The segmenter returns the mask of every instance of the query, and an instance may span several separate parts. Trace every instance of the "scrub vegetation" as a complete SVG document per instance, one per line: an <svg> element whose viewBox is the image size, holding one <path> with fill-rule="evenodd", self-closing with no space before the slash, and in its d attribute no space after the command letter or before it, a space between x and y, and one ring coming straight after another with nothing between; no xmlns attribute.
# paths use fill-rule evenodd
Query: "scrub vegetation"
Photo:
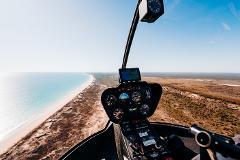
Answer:
<svg viewBox="0 0 240 160"><path fill-rule="evenodd" d="M186 125L191 126L189 125L195 124L212 131L229 136L233 136L236 134L240 134L240 107L240 95L239 97L240 90L240 86L229 86L221 85L223 82L220 80L205 80L185 79L149 78L144 79L151 82L156 82L162 84L163 88L163 94L161 100L155 113L150 119L153 121L163 121L180 124ZM238 81L234 82L238 84Z"/></svg>

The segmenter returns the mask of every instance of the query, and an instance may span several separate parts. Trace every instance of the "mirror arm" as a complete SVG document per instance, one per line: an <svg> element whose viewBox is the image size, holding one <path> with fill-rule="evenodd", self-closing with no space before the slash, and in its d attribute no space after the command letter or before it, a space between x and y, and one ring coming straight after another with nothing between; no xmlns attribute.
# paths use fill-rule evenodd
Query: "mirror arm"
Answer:
<svg viewBox="0 0 240 160"><path fill-rule="evenodd" d="M125 48L125 49L122 65L122 69L125 69L127 64L129 54L132 43L134 36L139 20L139 5L142 0L138 0L138 1L135 11L131 26L128 37L127 42Z"/></svg>

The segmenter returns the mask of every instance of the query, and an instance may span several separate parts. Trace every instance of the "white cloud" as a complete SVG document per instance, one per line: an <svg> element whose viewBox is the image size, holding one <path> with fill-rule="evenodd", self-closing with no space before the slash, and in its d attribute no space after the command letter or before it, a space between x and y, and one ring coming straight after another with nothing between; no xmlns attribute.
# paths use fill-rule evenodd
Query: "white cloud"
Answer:
<svg viewBox="0 0 240 160"><path fill-rule="evenodd" d="M231 28L227 23L223 22L221 24L224 29L228 31L231 31Z"/></svg>
<svg viewBox="0 0 240 160"><path fill-rule="evenodd" d="M230 2L228 6L230 10L230 11L233 15L235 17L240 21L240 12L234 4L232 1L231 4Z"/></svg>

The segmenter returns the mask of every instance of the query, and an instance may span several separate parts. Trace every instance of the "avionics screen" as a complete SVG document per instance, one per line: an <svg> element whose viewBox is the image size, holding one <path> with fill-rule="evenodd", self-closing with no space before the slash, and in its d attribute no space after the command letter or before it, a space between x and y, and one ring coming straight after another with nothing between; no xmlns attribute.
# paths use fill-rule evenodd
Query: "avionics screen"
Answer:
<svg viewBox="0 0 240 160"><path fill-rule="evenodd" d="M140 73L139 68L129 68L125 69L119 69L119 71L121 82L133 81L137 81L141 80L141 76Z"/></svg>

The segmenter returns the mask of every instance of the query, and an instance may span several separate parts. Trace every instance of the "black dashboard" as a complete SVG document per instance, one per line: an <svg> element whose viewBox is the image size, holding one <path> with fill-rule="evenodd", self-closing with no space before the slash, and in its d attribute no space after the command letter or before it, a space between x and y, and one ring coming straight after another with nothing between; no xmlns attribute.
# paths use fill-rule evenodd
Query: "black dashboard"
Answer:
<svg viewBox="0 0 240 160"><path fill-rule="evenodd" d="M149 83L142 81L138 82L124 83L121 83L118 87L114 88L109 88L103 92L101 99L102 103L103 106L108 116L112 122L117 123L133 120L139 120L144 119L151 116L154 112L157 106L162 93L162 88L160 84L153 83Z"/></svg>

